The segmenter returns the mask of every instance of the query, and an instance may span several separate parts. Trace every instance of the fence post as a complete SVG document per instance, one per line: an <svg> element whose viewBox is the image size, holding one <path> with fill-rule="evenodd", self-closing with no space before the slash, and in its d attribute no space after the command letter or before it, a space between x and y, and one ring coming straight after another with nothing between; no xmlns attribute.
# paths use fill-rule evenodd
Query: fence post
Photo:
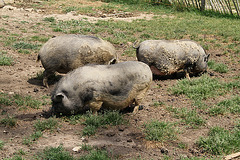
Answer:
<svg viewBox="0 0 240 160"><path fill-rule="evenodd" d="M200 9L201 11L205 10L205 0L201 0L201 5Z"/></svg>

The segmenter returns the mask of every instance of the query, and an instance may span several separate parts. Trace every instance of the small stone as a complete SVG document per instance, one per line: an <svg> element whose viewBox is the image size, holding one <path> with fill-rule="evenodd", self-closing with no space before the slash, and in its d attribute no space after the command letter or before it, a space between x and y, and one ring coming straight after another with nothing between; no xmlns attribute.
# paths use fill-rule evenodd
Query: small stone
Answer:
<svg viewBox="0 0 240 160"><path fill-rule="evenodd" d="M128 139L127 142L132 142L132 139Z"/></svg>
<svg viewBox="0 0 240 160"><path fill-rule="evenodd" d="M83 143L87 143L88 141L88 139L84 137L81 138L81 139Z"/></svg>
<svg viewBox="0 0 240 160"><path fill-rule="evenodd" d="M121 126L117 129L122 132L123 130L124 132L124 127L122 126Z"/></svg>
<svg viewBox="0 0 240 160"><path fill-rule="evenodd" d="M122 139L118 138L117 137L116 142L120 142L121 140Z"/></svg>
<svg viewBox="0 0 240 160"><path fill-rule="evenodd" d="M75 152L79 152L77 151L81 150L82 147L80 146L76 147L75 146L72 150Z"/></svg>
<svg viewBox="0 0 240 160"><path fill-rule="evenodd" d="M165 148L161 148L161 153L164 154L168 154L168 150Z"/></svg>
<svg viewBox="0 0 240 160"><path fill-rule="evenodd" d="M12 95L14 94L14 92L10 92L7 94Z"/></svg>
<svg viewBox="0 0 240 160"><path fill-rule="evenodd" d="M112 137L116 134L113 132L108 132L106 135L109 137Z"/></svg>
<svg viewBox="0 0 240 160"><path fill-rule="evenodd" d="M5 131L4 129L3 133L7 134L8 132L9 131Z"/></svg>
<svg viewBox="0 0 240 160"><path fill-rule="evenodd" d="M38 92L39 90L36 88L34 88L34 92Z"/></svg>
<svg viewBox="0 0 240 160"><path fill-rule="evenodd" d="M214 73L209 73L210 76L214 76Z"/></svg>

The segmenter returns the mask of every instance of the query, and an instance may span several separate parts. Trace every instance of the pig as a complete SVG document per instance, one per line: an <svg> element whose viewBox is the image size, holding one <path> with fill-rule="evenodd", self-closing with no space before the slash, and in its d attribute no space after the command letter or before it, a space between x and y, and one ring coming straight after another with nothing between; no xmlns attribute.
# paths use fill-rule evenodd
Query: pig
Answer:
<svg viewBox="0 0 240 160"><path fill-rule="evenodd" d="M41 62L45 70L43 73L43 85L48 87L48 82L47 84L48 77L56 72L61 73L67 73L72 70L84 65L89 64L112 64L117 63L117 56L115 48L112 44L97 37L93 36L85 35L70 34L66 35L59 36L52 38L45 43L41 48L39 52L37 61L41 60Z"/></svg>
<svg viewBox="0 0 240 160"><path fill-rule="evenodd" d="M147 40L142 42L136 47L134 43L133 47L136 48L136 55L138 60L145 63L149 65L154 75L161 75L159 76L167 75L171 75L181 70L184 70L188 79L190 80L189 73L196 73L198 74L207 71L207 65L209 54L207 55L204 50L200 45L193 41L189 40Z"/></svg>
<svg viewBox="0 0 240 160"><path fill-rule="evenodd" d="M64 115L75 114L83 111L86 109L90 109L94 115L100 108L114 110L121 110L130 106L131 104L134 108L134 113L137 113L139 104L143 98L150 86L152 79L152 73L148 65L144 63L136 61L127 61L115 64L109 65L87 65L78 68L70 72L65 76L56 84L55 88L51 94L52 106L51 110L53 114L60 114Z"/></svg>

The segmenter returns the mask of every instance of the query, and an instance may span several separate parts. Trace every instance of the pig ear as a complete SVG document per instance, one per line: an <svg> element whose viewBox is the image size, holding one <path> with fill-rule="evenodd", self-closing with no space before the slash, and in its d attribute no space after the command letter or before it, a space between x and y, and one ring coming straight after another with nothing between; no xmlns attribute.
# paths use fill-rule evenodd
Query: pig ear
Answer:
<svg viewBox="0 0 240 160"><path fill-rule="evenodd" d="M57 102L61 102L65 95L62 93L58 93L56 96L56 100Z"/></svg>
<svg viewBox="0 0 240 160"><path fill-rule="evenodd" d="M110 60L109 64L111 64L109 65L113 64L117 63L117 59L113 58L115 59Z"/></svg>
<svg viewBox="0 0 240 160"><path fill-rule="evenodd" d="M209 53L206 57L205 55L204 61L207 62L208 62L208 60L210 55Z"/></svg>

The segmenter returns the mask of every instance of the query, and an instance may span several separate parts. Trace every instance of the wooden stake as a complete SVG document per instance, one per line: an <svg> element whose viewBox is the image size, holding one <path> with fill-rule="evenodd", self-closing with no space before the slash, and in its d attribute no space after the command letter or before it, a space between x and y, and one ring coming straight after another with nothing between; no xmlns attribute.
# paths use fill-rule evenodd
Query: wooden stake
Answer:
<svg viewBox="0 0 240 160"><path fill-rule="evenodd" d="M230 160L234 158L236 158L240 156L240 152L235 153L230 155L225 156L225 160Z"/></svg>

